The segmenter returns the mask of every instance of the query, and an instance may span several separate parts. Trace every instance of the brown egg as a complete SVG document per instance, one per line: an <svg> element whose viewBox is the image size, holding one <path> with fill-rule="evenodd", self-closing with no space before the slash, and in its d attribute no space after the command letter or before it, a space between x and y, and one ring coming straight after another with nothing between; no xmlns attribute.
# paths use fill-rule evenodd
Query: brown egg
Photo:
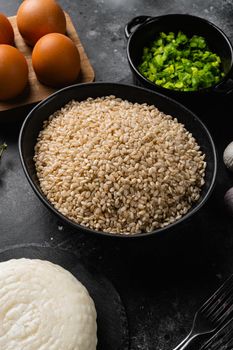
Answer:
<svg viewBox="0 0 233 350"><path fill-rule="evenodd" d="M80 70L80 56L77 48L72 40L66 36L61 34L56 33L52 33L44 36L37 42L33 50L32 55L32 64L37 77L39 81L46 85L54 87L60 87L65 86L71 84L77 80Z"/></svg>
<svg viewBox="0 0 233 350"><path fill-rule="evenodd" d="M11 24L7 17L2 13L0 13L0 44L3 44L14 45L14 32Z"/></svg>
<svg viewBox="0 0 233 350"><path fill-rule="evenodd" d="M34 46L37 41L43 36L49 33L55 32L65 34L66 32L66 21L64 13L60 6L53 0L24 0L20 6L17 13L17 25L20 33L24 39L27 44Z"/></svg>
<svg viewBox="0 0 233 350"><path fill-rule="evenodd" d="M28 66L25 58L21 52L16 48L12 46L3 44L0 47L0 100L7 100L15 97L21 93L24 89L28 81Z"/></svg>

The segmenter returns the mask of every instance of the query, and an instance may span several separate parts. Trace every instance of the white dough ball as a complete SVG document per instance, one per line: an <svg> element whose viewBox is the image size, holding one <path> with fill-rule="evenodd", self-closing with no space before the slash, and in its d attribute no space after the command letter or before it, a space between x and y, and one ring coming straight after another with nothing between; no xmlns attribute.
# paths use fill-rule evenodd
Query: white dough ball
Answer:
<svg viewBox="0 0 233 350"><path fill-rule="evenodd" d="M69 272L58 265L46 261L34 259L15 259L0 263L0 350L95 350L97 342L96 310L94 304L85 287Z"/></svg>

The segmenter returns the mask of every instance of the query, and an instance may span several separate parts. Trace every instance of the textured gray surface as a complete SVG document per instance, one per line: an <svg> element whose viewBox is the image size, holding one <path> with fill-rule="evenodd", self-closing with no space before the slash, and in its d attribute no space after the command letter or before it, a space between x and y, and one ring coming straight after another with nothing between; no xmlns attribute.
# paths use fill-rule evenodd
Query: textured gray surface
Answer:
<svg viewBox="0 0 233 350"><path fill-rule="evenodd" d="M233 254L233 221L224 210L223 196L227 188L233 185L233 175L226 171L221 160L223 150L232 139L232 121L233 100L230 96L217 103L210 101L201 106L197 105L198 113L205 121L213 135L219 154L219 169L216 187L210 201L191 223L183 228L180 233L181 238L176 240L152 241L147 244L133 242L129 244L102 240L95 237L87 237L64 226L37 199L25 178L20 164L17 146L17 141L20 124L15 123L8 126L0 124L0 141L5 140L9 147L2 160L0 168L0 248L16 244L33 242L72 249L84 259L91 262L104 271L117 287L121 294L128 311L131 335L131 349L156 350L170 349L188 332L195 309L233 269L232 258ZM96 0L83 1L61 0L60 3L71 16L89 58L95 70L97 81L133 82L126 58L126 41L124 37L124 25L133 17L139 15L159 15L169 13L187 13L201 16L213 22L225 31L233 42L233 0L211 0L206 1L196 0L165 1L149 0ZM20 1L10 0L0 0L0 11L10 16L15 14ZM19 119L25 117L26 112L20 111Z"/></svg>

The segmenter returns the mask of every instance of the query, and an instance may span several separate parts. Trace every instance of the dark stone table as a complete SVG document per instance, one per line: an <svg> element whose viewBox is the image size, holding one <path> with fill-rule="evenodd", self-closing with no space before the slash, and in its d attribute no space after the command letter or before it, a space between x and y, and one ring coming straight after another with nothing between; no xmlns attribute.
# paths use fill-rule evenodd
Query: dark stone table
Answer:
<svg viewBox="0 0 233 350"><path fill-rule="evenodd" d="M223 150L233 138L233 95L221 97L218 101L208 101L197 103L194 109L197 114L206 124L214 139L219 157L219 162L216 185L210 200L192 220L161 240L151 238L149 241L104 239L85 235L67 227L45 208L34 194L25 177L20 163L17 145L18 134L22 119L26 116L27 110L20 111L16 116L20 121L2 125L0 116L0 142L5 141L9 144L0 166L0 248L31 242L70 249L77 253L83 260L93 263L114 283L122 298L128 313L130 332L131 349L160 350L172 348L186 335L190 328L195 310L233 270L233 219L225 210L223 199L224 194L233 184L233 173L227 171L222 161ZM108 81L132 83L131 75L126 58L126 41L124 37L124 25L134 16L143 14L158 15L169 13L188 13L201 16L215 23L233 40L233 2L229 0L179 0L175 1L151 0L91 0L87 1L61 0L60 4L70 14L95 71L97 81ZM0 11L8 15L14 15L21 1L17 0L1 0Z"/></svg>

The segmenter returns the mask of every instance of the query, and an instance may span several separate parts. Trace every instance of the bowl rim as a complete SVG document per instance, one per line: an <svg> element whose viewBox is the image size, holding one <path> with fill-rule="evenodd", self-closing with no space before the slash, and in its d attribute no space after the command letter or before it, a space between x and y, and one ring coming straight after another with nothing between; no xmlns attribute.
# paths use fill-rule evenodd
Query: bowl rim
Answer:
<svg viewBox="0 0 233 350"><path fill-rule="evenodd" d="M91 83L74 84L63 88L53 93L36 105L28 114L22 124L19 134L18 143L18 147L21 164L25 175L34 192L46 207L60 218L64 222L69 224L81 232L83 231L100 236L120 238L139 238L164 235L164 233L168 231L192 216L205 204L213 190L215 184L217 172L217 154L215 144L209 131L203 122L190 110L179 102L167 96L143 87L139 87L134 85L111 82L93 82ZM194 208L190 208L188 212L179 219L174 222L163 227L149 232L138 233L134 234L124 233L121 234L117 233L111 233L95 230L79 224L73 221L58 211L42 192L38 188L29 174L24 158L22 148L23 140L25 131L30 120L34 117L34 113L44 105L49 103L55 98L63 94L64 91L76 89L81 89L83 86L91 88L93 85L100 86L106 85L110 87L113 85L119 88L124 87L145 91L147 93L156 95L172 104L176 104L181 109L192 115L202 128L203 128L207 135L213 152L213 170L210 184L206 193L200 202Z"/></svg>
<svg viewBox="0 0 233 350"><path fill-rule="evenodd" d="M197 16L189 14L173 13L162 15L152 17L147 20L141 24L132 32L127 41L127 48L126 46L127 57L131 68L134 72L136 77L141 80L145 84L149 85L153 88L157 88L161 94L165 94L172 93L185 97L191 96L197 94L207 93L219 87L230 78L233 72L233 47L231 41L221 28L220 28L215 24L204 18ZM192 18L198 20L205 23L220 33L226 42L230 50L231 54L231 66L229 70L226 75L222 77L222 78L218 83L211 86L207 88L202 88L197 90L191 91L187 91L177 90L165 88L161 86L154 83L142 75L132 61L130 53L130 46L133 39L134 41L134 34L142 30L150 23L156 20L156 21L161 20L165 18L170 18L175 17Z"/></svg>

